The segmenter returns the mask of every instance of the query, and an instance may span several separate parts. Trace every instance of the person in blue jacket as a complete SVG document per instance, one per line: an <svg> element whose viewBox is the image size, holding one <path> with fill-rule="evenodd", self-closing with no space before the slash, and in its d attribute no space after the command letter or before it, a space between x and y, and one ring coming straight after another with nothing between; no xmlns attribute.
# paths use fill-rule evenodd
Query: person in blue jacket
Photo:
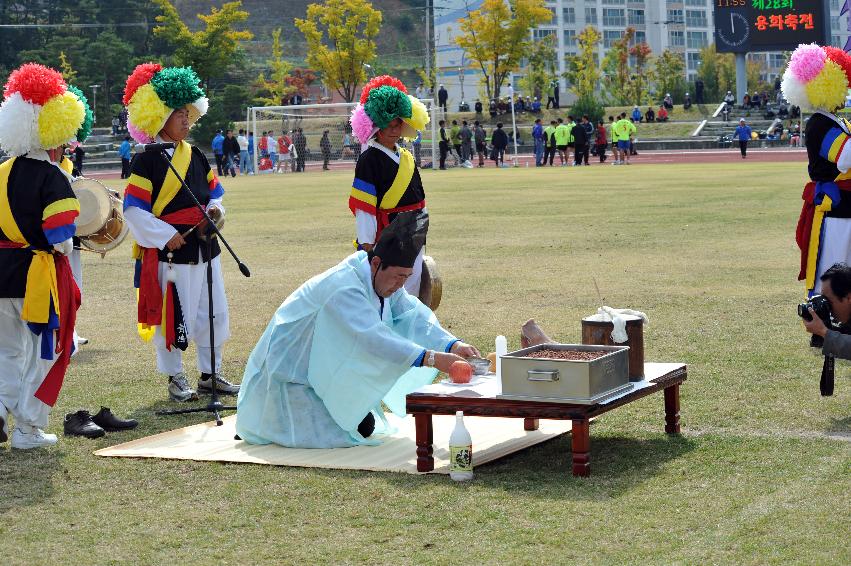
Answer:
<svg viewBox="0 0 851 566"><path fill-rule="evenodd" d="M752 135L752 130L746 123L745 118L740 118L739 124L734 133L734 137L739 143L742 159L746 158L748 140L749 141Z"/></svg>
<svg viewBox="0 0 851 566"><path fill-rule="evenodd" d="M131 169L130 167L132 155L132 148L130 142L131 138L128 134L124 139L119 148L118 152L121 159L122 165L121 179L129 178Z"/></svg>
<svg viewBox="0 0 851 566"><path fill-rule="evenodd" d="M222 134L222 130L217 130L216 136L212 139L211 145L215 158L219 178L223 175L223 149L224 137Z"/></svg>

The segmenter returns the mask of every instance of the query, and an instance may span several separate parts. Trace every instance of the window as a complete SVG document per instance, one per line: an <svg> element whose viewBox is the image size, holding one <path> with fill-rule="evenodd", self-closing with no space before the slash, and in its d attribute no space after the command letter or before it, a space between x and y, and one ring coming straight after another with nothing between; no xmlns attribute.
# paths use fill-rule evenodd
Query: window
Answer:
<svg viewBox="0 0 851 566"><path fill-rule="evenodd" d="M706 0L685 0L685 5L688 6L705 7L706 3Z"/></svg>
<svg viewBox="0 0 851 566"><path fill-rule="evenodd" d="M564 7L563 10L563 24L575 24L575 7Z"/></svg>
<svg viewBox="0 0 851 566"><path fill-rule="evenodd" d="M687 69L691 71L696 71L699 69L700 61L700 53L692 52L687 52Z"/></svg>
<svg viewBox="0 0 851 566"><path fill-rule="evenodd" d="M707 33L703 32L687 31L687 47L691 49L701 49L707 45Z"/></svg>
<svg viewBox="0 0 851 566"><path fill-rule="evenodd" d="M585 24L597 24L597 12L596 7L585 7Z"/></svg>
<svg viewBox="0 0 851 566"><path fill-rule="evenodd" d="M830 27L831 31L838 31L840 28L839 18L834 17L830 17Z"/></svg>
<svg viewBox="0 0 851 566"><path fill-rule="evenodd" d="M670 45L676 47L680 47L684 46L684 35L683 31L675 31L671 30L673 31L669 31L669 41Z"/></svg>
<svg viewBox="0 0 851 566"><path fill-rule="evenodd" d="M536 41L540 40L555 33L555 29L533 29L533 39Z"/></svg>
<svg viewBox="0 0 851 566"><path fill-rule="evenodd" d="M635 34L634 39L634 43L637 44L646 43L646 33L643 31L636 31Z"/></svg>
<svg viewBox="0 0 851 566"><path fill-rule="evenodd" d="M683 23L683 10L679 9L667 9L667 19L673 23Z"/></svg>
<svg viewBox="0 0 851 566"><path fill-rule="evenodd" d="M618 31L604 30L604 48L611 48L616 41L620 40L623 35L623 31Z"/></svg>
<svg viewBox="0 0 851 566"><path fill-rule="evenodd" d="M576 30L563 30L565 50L575 50L577 46L576 45Z"/></svg>
<svg viewBox="0 0 851 566"><path fill-rule="evenodd" d="M617 26L622 27L626 25L625 13L623 9L619 9L603 8L603 25L612 27Z"/></svg>
<svg viewBox="0 0 851 566"><path fill-rule="evenodd" d="M832 12L835 11L839 11L839 0L830 0L830 9Z"/></svg>
<svg viewBox="0 0 851 566"><path fill-rule="evenodd" d="M624 5L626 0L603 0L603 4L614 5Z"/></svg>
<svg viewBox="0 0 851 566"><path fill-rule="evenodd" d="M835 47L844 48L844 41L843 41L841 36L837 35L832 35L831 38L831 45Z"/></svg>
<svg viewBox="0 0 851 566"><path fill-rule="evenodd" d="M769 53L767 66L771 69L780 69L785 68L787 59L785 55L781 53Z"/></svg>
<svg viewBox="0 0 851 566"><path fill-rule="evenodd" d="M631 25L641 25L645 24L645 11L642 9L627 9L628 19L628 23Z"/></svg>
<svg viewBox="0 0 851 566"><path fill-rule="evenodd" d="M686 22L687 26L694 27L707 27L707 23L706 12L702 10L686 10Z"/></svg>

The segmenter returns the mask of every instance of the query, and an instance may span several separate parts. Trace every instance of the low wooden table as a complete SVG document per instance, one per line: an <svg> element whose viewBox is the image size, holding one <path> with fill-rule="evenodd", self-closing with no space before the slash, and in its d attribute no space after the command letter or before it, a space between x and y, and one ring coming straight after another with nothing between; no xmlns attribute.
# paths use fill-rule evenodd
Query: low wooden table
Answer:
<svg viewBox="0 0 851 566"><path fill-rule="evenodd" d="M588 405L564 403L538 402L499 399L494 395L476 396L460 391L456 393L436 393L416 392L407 396L406 411L415 417L417 456L417 468L421 473L434 470L432 414L451 415L462 410L466 416L515 417L524 419L524 429L528 431L538 430L539 419L571 420L573 476L590 476L590 419L629 403L660 391L664 391L665 421L665 431L669 434L680 433L679 414L679 387L687 378L687 365L678 363L645 363L645 382L636 383L636 388L608 402Z"/></svg>

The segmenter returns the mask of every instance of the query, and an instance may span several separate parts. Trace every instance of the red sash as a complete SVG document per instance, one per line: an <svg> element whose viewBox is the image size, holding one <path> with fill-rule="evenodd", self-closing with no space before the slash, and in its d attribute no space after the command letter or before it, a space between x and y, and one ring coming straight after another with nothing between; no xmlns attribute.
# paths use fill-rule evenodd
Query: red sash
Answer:
<svg viewBox="0 0 851 566"><path fill-rule="evenodd" d="M138 304L138 322L152 326L160 326L162 317L163 299L162 289L158 277L159 262L158 250L154 248L141 248L142 252ZM195 225L203 219L201 211L196 207L191 207L161 216L160 219L173 225Z"/></svg>
<svg viewBox="0 0 851 566"><path fill-rule="evenodd" d="M378 209L376 215L377 219L376 244L381 233L390 223L389 215L397 213L423 209L426 205L425 200L420 201L420 202L410 205L403 206L390 209Z"/></svg>
<svg viewBox="0 0 851 566"><path fill-rule="evenodd" d="M815 211L817 205L815 203L816 182L811 181L806 184L801 197L803 201L802 207L796 229L796 241L801 253L800 268L798 280L802 280L806 279L806 274L810 244L812 234ZM840 180L835 182L836 186L842 191L851 191L851 180Z"/></svg>
<svg viewBox="0 0 851 566"><path fill-rule="evenodd" d="M59 296L59 328L55 351L58 356L39 388L35 393L35 397L51 407L55 404L62 386L66 372L74 346L74 331L77 311L81 303L81 294L73 276L67 256L59 254L54 254Z"/></svg>

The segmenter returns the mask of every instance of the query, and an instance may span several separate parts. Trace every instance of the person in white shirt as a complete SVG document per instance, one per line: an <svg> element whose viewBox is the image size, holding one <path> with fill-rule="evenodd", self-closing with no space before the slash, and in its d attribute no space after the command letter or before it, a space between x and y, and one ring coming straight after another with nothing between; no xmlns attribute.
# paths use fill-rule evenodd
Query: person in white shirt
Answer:
<svg viewBox="0 0 851 566"><path fill-rule="evenodd" d="M245 134L245 130L240 129L237 139L240 151L240 158L239 167L241 174L253 174L253 164L249 156L248 150L249 144L248 140Z"/></svg>
<svg viewBox="0 0 851 566"><path fill-rule="evenodd" d="M272 131L267 132L267 149L272 165L270 172L272 172L276 170L278 159L278 145L277 141L274 136Z"/></svg>

